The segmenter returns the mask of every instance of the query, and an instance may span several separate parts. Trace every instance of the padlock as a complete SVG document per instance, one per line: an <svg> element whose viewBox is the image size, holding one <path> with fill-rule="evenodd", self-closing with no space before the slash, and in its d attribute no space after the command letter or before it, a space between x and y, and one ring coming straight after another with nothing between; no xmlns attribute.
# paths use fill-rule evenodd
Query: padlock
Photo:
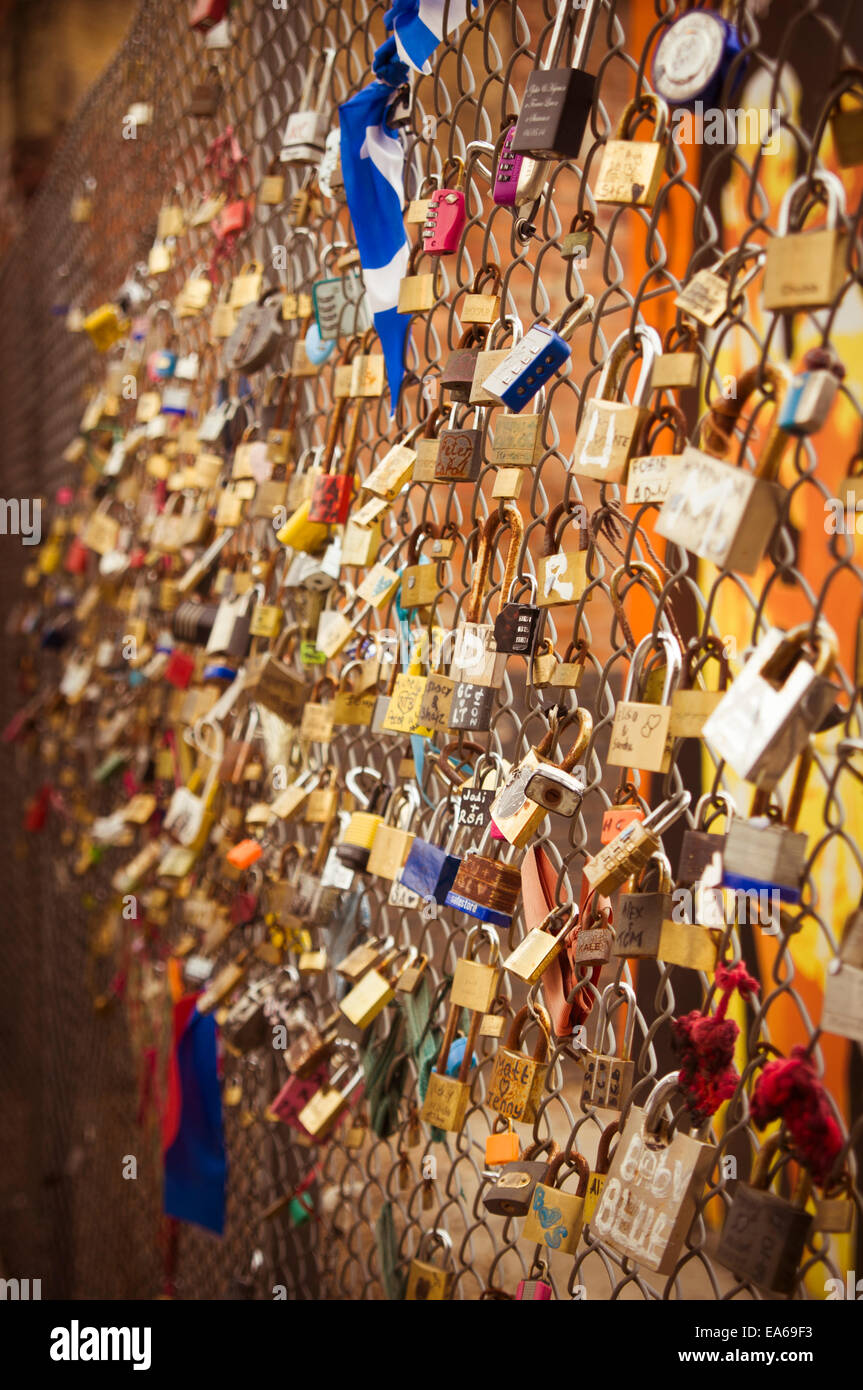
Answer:
<svg viewBox="0 0 863 1390"><path fill-rule="evenodd" d="M750 820L734 817L728 828L722 863L722 884L739 892L756 893L761 904L765 891L778 893L782 905L800 902L807 857L808 834L795 830L804 797L806 784L814 756L810 744L799 757L789 795L784 819L768 818L769 792L759 788L755 793Z"/></svg>
<svg viewBox="0 0 863 1390"><path fill-rule="evenodd" d="M424 420L407 433L402 440L393 445L362 482L363 489L388 502L395 500L406 483L411 480L417 457L416 451L410 446L417 435L426 426ZM370 517L367 521L362 519L363 525L370 525L378 517ZM356 513L355 518L357 522L361 521L360 513Z"/></svg>
<svg viewBox="0 0 863 1390"><path fill-rule="evenodd" d="M401 575L400 601L403 608L433 607L442 591L438 576L438 562L421 563L420 551L425 541L434 543L437 538L437 530L432 522L414 528L408 540L406 555L406 566Z"/></svg>
<svg viewBox="0 0 863 1390"><path fill-rule="evenodd" d="M452 1243L448 1233L436 1229L422 1234L417 1253L410 1263L405 1299L409 1301L442 1301L450 1298L454 1276L452 1265ZM444 1268L438 1265L428 1258L430 1244L439 1246L444 1252Z"/></svg>
<svg viewBox="0 0 863 1390"><path fill-rule="evenodd" d="M653 390L682 389L694 389L699 385L701 360L698 350L698 338L694 325L685 319L680 323L675 323L669 328L664 339L662 355L655 361L651 384Z"/></svg>
<svg viewBox="0 0 863 1390"><path fill-rule="evenodd" d="M631 100L624 109L613 136L603 147L597 179L593 190L596 203L653 207L667 157L668 109L665 102L653 93L642 93L640 100ZM632 128L643 117L653 118L652 138L648 141L636 141L630 138Z"/></svg>
<svg viewBox="0 0 863 1390"><path fill-rule="evenodd" d="M777 421L778 427L794 437L804 437L815 433L822 428L838 393L840 384L847 372L832 347L828 345L809 349L804 355L801 369L796 372L781 403Z"/></svg>
<svg viewBox="0 0 863 1390"><path fill-rule="evenodd" d="M660 39L655 52L652 69L653 85L658 93L669 105L688 106L700 99L703 111L718 105L731 66L744 47L744 41L739 31L721 15L710 11L701 10L685 14L673 20ZM740 63L737 67L728 96L733 96L746 71L746 63Z"/></svg>
<svg viewBox="0 0 863 1390"><path fill-rule="evenodd" d="M544 67L530 73L511 144L513 154L528 155L538 160L577 159L592 107L596 81L594 76L584 71L594 30L602 8L601 0L589 0L583 7L580 0L560 0ZM553 66L564 56L575 15L582 7L584 11L573 53L571 69Z"/></svg>
<svg viewBox="0 0 863 1390"><path fill-rule="evenodd" d="M336 972L347 980L358 981L364 973L382 961L394 943L392 938L371 937L353 946L335 966Z"/></svg>
<svg viewBox="0 0 863 1390"><path fill-rule="evenodd" d="M687 424L682 411L676 405L663 405L651 411L645 419L628 465L625 498L628 504L642 505L649 503L660 505L668 495L673 481L680 466L680 457L686 442ZM673 453L657 454L653 452L658 435L666 428L674 430ZM667 354L663 353L657 362L662 362Z"/></svg>
<svg viewBox="0 0 863 1390"><path fill-rule="evenodd" d="M557 1156L558 1146L555 1141L547 1139L533 1143L518 1160L503 1166L493 1185L487 1187L483 1194L483 1206L490 1213L507 1217L524 1217L530 1209L536 1184L546 1180L551 1162ZM548 1157L540 1161L533 1156L545 1151Z"/></svg>
<svg viewBox="0 0 863 1390"><path fill-rule="evenodd" d="M542 451L542 413L534 413L528 416L498 415L494 429L494 437L490 447L490 462L502 470L533 469Z"/></svg>
<svg viewBox="0 0 863 1390"><path fill-rule="evenodd" d="M339 202L345 202L344 181L341 159L341 131L338 125L326 136L324 152L318 168L317 183L321 193L326 197L330 197Z"/></svg>
<svg viewBox="0 0 863 1390"><path fill-rule="evenodd" d="M314 1139L321 1141L328 1137L348 1106L350 1097L357 1088L364 1085L363 1071L359 1068L346 1086L338 1084L343 1076L350 1071L352 1063L345 1063L334 1075L307 1103L299 1113L298 1119L300 1123Z"/></svg>
<svg viewBox="0 0 863 1390"><path fill-rule="evenodd" d="M583 882L582 889L582 901L571 961L575 967L586 966L590 967L603 966L610 961L614 934L611 927L611 908L595 900L595 890L584 891L587 885Z"/></svg>
<svg viewBox="0 0 863 1390"><path fill-rule="evenodd" d="M445 798L435 809L429 829L429 836L433 835L440 816L450 810L451 828L448 842L445 848L435 843L433 839L424 839L417 835L413 839L400 874L402 884L425 900L430 898L442 905L455 880L461 857L452 852L459 831L458 802L453 805Z"/></svg>
<svg viewBox="0 0 863 1390"><path fill-rule="evenodd" d="M729 824L735 812L733 800L726 793L718 792L704 794L697 803L694 812L694 827L684 829L676 878L678 886L689 888L701 881L705 874L721 868L726 835L709 831L709 827L717 816L726 815Z"/></svg>
<svg viewBox="0 0 863 1390"><path fill-rule="evenodd" d="M437 262L432 270L420 273L416 270L418 263L424 254L422 244L418 242L411 251L406 272L399 285L398 310L400 314L428 313L433 307L437 296L436 283L438 279Z"/></svg>
<svg viewBox="0 0 863 1390"><path fill-rule="evenodd" d="M519 899L521 882L519 870L513 866L480 854L471 848L462 858L451 890L447 895L445 905L466 913L494 926L509 927Z"/></svg>
<svg viewBox="0 0 863 1390"><path fill-rule="evenodd" d="M492 624L481 622L484 595L491 566L493 543L502 520L511 528L501 590L505 595L516 574L519 554L524 532L524 523L519 509L511 502L504 502L498 512L493 512L482 526L476 544L472 586L463 613L463 618L457 629L450 672L451 678L477 685L499 688L502 683L506 664L506 655L497 652Z"/></svg>
<svg viewBox="0 0 863 1390"><path fill-rule="evenodd" d="M553 1288L545 1277L521 1279L517 1286L516 1301L551 1301L553 1296ZM539 1272L541 1276L548 1274L548 1270L542 1261L537 1261L534 1266Z"/></svg>
<svg viewBox="0 0 863 1390"><path fill-rule="evenodd" d="M580 507L569 508L565 503L559 503L549 511L543 539L543 553L537 568L537 603L541 608L579 602L588 586L587 564L589 549L587 530L583 525L579 526L578 549L563 549L563 533L571 521L580 520L582 513Z"/></svg>
<svg viewBox="0 0 863 1390"><path fill-rule="evenodd" d="M331 425L321 464L322 471L313 484L308 514L308 522L330 526L344 525L349 514L355 485L354 474L354 464L359 438L359 433L364 407L362 402L357 402L354 408L347 439L337 473L332 470L340 422L339 402L331 418Z"/></svg>
<svg viewBox="0 0 863 1390"><path fill-rule="evenodd" d="M496 1052L485 1103L506 1119L532 1125L536 1118L545 1086L551 1025L547 1014L541 1006L536 1006L533 1012L525 1004L513 1018L505 1044ZM532 1016L537 1026L538 1034L532 1058L520 1049L521 1038Z"/></svg>
<svg viewBox="0 0 863 1390"><path fill-rule="evenodd" d="M540 744L533 747L522 761L510 771L490 808L491 819L502 836L517 847L523 847L537 831L547 813L546 805L533 801L526 793L527 784L546 761L560 734L570 721L569 717L560 722L554 717L550 722L550 728ZM576 738L570 749L558 766L564 773L570 773L580 762L589 744L593 730L593 720L586 708L579 708L572 717L577 725Z"/></svg>
<svg viewBox="0 0 863 1390"><path fill-rule="evenodd" d="M673 883L669 861L663 853L656 853L633 879L625 892L621 896L618 903L613 954L616 958L656 958L663 920L672 916L672 891ZM657 879L656 887L649 886L653 876Z"/></svg>
<svg viewBox="0 0 863 1390"><path fill-rule="evenodd" d="M438 380L439 389L448 391L451 402L465 405L470 402L471 390L480 349L486 346L488 331L476 324L470 324L462 335L457 346L449 355Z"/></svg>
<svg viewBox="0 0 863 1390"><path fill-rule="evenodd" d="M782 312L829 307L835 301L846 278L847 230L844 186L836 175L822 169L814 180L805 174L795 180L784 194L780 208L777 232L767 243L763 285L763 301L765 309ZM826 227L815 231L800 231L799 227L807 214L818 203L826 203ZM793 220L795 231L789 231Z"/></svg>
<svg viewBox="0 0 863 1390"><path fill-rule="evenodd" d="M497 652L509 655L523 655L529 657L532 653L538 632L542 612L535 602L521 603L513 601L513 594L527 585L532 600L535 600L537 589L536 580L531 576L524 578L516 576L510 585L505 602L500 608L494 623L493 633Z"/></svg>
<svg viewBox="0 0 863 1390"><path fill-rule="evenodd" d="M336 54L335 49L325 48L321 53L321 67L319 72L317 59L310 61L299 102L300 109L290 114L283 134L280 158L282 163L318 164L325 151L325 144L328 133L329 119L324 110L328 95Z"/></svg>
<svg viewBox="0 0 863 1390"><path fill-rule="evenodd" d="M497 934L492 927L484 925L471 928L467 935L463 954L456 962L451 991L451 1006L484 1014L489 1011L497 993L500 976L500 949ZM490 954L488 964L475 959L476 952L485 937L490 945Z"/></svg>
<svg viewBox="0 0 863 1390"><path fill-rule="evenodd" d="M583 876L590 888L602 894L609 894L622 885L625 880L645 866L653 854L662 849L660 835L683 814L691 800L691 794L684 790L665 800L642 820L631 819L613 839L607 842L597 854L585 862Z"/></svg>
<svg viewBox="0 0 863 1390"><path fill-rule="evenodd" d="M642 425L646 415L654 360L662 353L661 341L654 329L638 325L634 331L634 336L641 349L641 366L632 405L615 398L621 389L621 370L631 351L631 334L626 329L612 344L600 377L597 395L587 401L576 438L571 468L574 473L603 482L623 482Z"/></svg>
<svg viewBox="0 0 863 1390"><path fill-rule="evenodd" d="M466 211L464 187L464 163L459 157L446 160L442 173L443 186L435 190L431 197L422 231L422 246L425 253L434 255L451 254L457 249L466 220ZM454 187L447 187L446 180L451 171L455 173L456 182Z"/></svg>
<svg viewBox="0 0 863 1390"><path fill-rule="evenodd" d="M738 1183L726 1216L716 1252L716 1259L739 1278L776 1295L789 1295L794 1292L806 1243L812 1224L812 1216L805 1206L813 1183L809 1171L803 1168L797 1181L792 1203L769 1190L771 1162L779 1149L782 1138L776 1133L765 1140L754 1165L750 1184Z"/></svg>
<svg viewBox="0 0 863 1390"><path fill-rule="evenodd" d="M531 1206L520 1235L523 1240L574 1256L577 1250L584 1221L584 1210L591 1170L586 1160L579 1152L569 1156L562 1152L552 1160L544 1181L535 1185ZM575 1193L563 1191L563 1183L571 1177L572 1171L577 1175L578 1181ZM565 1162L571 1170L561 1181L560 1172Z"/></svg>
<svg viewBox="0 0 863 1390"><path fill-rule="evenodd" d="M676 1122L661 1119L667 1100L680 1093L676 1072L657 1082L644 1108L633 1106L610 1162L608 1174L591 1221L591 1233L618 1253L660 1274L669 1274L675 1268L706 1180L716 1160L716 1146L681 1131Z"/></svg>
<svg viewBox="0 0 863 1390"><path fill-rule="evenodd" d="M619 1136L619 1119L615 1118L603 1130L598 1143L595 1165L590 1174L584 1200L583 1215L583 1224L587 1226L591 1223L605 1184L611 1159L611 1146L614 1139Z"/></svg>
<svg viewBox="0 0 863 1390"><path fill-rule="evenodd" d="M371 316L363 282L361 275L355 271L316 281L312 287L312 299L317 327L322 345L333 343L344 335L364 334L371 326Z"/></svg>
<svg viewBox="0 0 863 1390"><path fill-rule="evenodd" d="M187 113L199 119L211 118L216 115L223 96L224 89L216 63L210 63L204 80L193 83L191 90Z"/></svg>
<svg viewBox="0 0 863 1390"><path fill-rule="evenodd" d="M339 1002L339 1009L354 1026L361 1029L367 1028L389 1003L393 1002L399 972L395 968L398 959L407 955L409 965L418 955L416 947L410 946L391 951L376 965L365 973L355 985Z"/></svg>
<svg viewBox="0 0 863 1390"><path fill-rule="evenodd" d="M447 428L440 430L437 436L437 446L433 481L451 483L477 480L483 467L482 446L484 411L478 409L475 413L475 425L471 428L463 428L464 415L459 422L459 406L453 403Z"/></svg>
<svg viewBox="0 0 863 1390"><path fill-rule="evenodd" d="M356 775L365 769L352 769L347 775L346 780L349 790L358 798L365 809L353 812L341 840L336 846L337 857L345 866L360 872L365 871L376 833L383 822L383 816L374 809L390 790L381 780L368 797L360 791Z"/></svg>
<svg viewBox="0 0 863 1390"><path fill-rule="evenodd" d="M747 400L760 386L760 369L756 367L746 371L736 382L735 394L719 402L701 424L707 450L689 446L682 452L680 465L656 524L656 533L721 568L753 574L767 549L785 503L785 492L775 481L789 438L778 426L778 411L772 420L755 471L723 461L733 442L735 425ZM787 384L785 374L768 362L762 370L779 406Z"/></svg>
<svg viewBox="0 0 863 1390"><path fill-rule="evenodd" d="M504 961L504 967L526 983L531 985L537 983L559 955L577 918L570 905L566 904L552 908L537 926L532 927Z"/></svg>
<svg viewBox="0 0 863 1390"><path fill-rule="evenodd" d="M376 830L365 872L392 881L403 866L416 836L406 828L420 807L420 795L416 786L410 783L391 794L382 823Z"/></svg>
<svg viewBox="0 0 863 1390"><path fill-rule="evenodd" d="M715 327L726 315L737 314L744 310L746 303L745 290L761 270L765 259L764 247L756 243L745 243L720 255L711 266L699 269L682 288L675 298L675 307L707 327ZM742 267L751 261L750 269L741 275ZM656 386L662 384L662 372Z"/></svg>
<svg viewBox="0 0 863 1390"><path fill-rule="evenodd" d="M592 212L586 209L573 215L568 232L562 237L560 251L562 258L577 265L583 264L590 256L595 232L595 222Z"/></svg>
<svg viewBox="0 0 863 1390"><path fill-rule="evenodd" d="M439 1054L434 1070L430 1072L421 1111L421 1119L428 1124L451 1133L459 1133L463 1126L470 1097L471 1084L468 1078L481 1017L479 1012L471 1012L469 1029L456 1075L451 1077L447 1071L451 1049L455 1040L461 1007L451 1003Z"/></svg>
<svg viewBox="0 0 863 1390"><path fill-rule="evenodd" d="M861 901L844 926L839 946L838 958L830 962L826 971L820 1028L863 1044L863 901Z"/></svg>
<svg viewBox="0 0 863 1390"><path fill-rule="evenodd" d="M679 679L682 666L680 649L676 639L668 632L661 630L655 636L650 632L639 642L633 654L622 699L616 705L607 760L610 765L635 768L665 773L669 769L673 740L669 732L671 717L671 698ZM643 699L645 681L644 666L648 656L658 648L664 648L665 658L662 692L659 704L649 703Z"/></svg>
<svg viewBox="0 0 863 1390"><path fill-rule="evenodd" d="M834 632L822 619L813 630L805 623L786 632L776 628L769 629L704 725L703 736L719 757L724 758L738 775L762 788L774 787L832 709L837 691L829 679L836 657L839 645Z"/></svg>
<svg viewBox="0 0 863 1390"><path fill-rule="evenodd" d="M538 181L540 188L544 185L546 169L544 161L540 163L512 150L512 143L514 138L516 118L511 118L503 138L495 167L492 188L492 195L495 205L515 207L522 203L532 201L534 195L529 186Z"/></svg>
<svg viewBox="0 0 863 1390"><path fill-rule="evenodd" d="M535 322L523 339L518 342L499 365L483 380L483 389L489 396L507 406L516 414L523 409L572 355L568 340L576 328L590 319L594 304L593 296L583 294L579 300L567 307L552 328L541 320Z"/></svg>
<svg viewBox="0 0 863 1390"><path fill-rule="evenodd" d="M520 1155L520 1143L511 1120L506 1121L506 1128L501 1131L496 1127L500 1125L500 1120L496 1119L492 1130L486 1138L485 1147L485 1168L501 1167L518 1159ZM483 1020L484 1024L491 1018L499 1017L495 1015L489 1015ZM480 1034L484 1031L481 1025Z"/></svg>
<svg viewBox="0 0 863 1390"><path fill-rule="evenodd" d="M671 715L669 730L671 738L701 738L706 721L722 701L728 687L728 662L722 642L711 635L702 641L694 638L684 656L680 680L671 697ZM702 675L706 663L712 659L719 663L719 689L714 692L694 683Z"/></svg>

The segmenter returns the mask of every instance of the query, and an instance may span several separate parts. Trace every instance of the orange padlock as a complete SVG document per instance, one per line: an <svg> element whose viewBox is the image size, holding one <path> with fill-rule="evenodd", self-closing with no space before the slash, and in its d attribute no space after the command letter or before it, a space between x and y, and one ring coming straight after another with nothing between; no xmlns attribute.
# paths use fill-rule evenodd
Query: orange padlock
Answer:
<svg viewBox="0 0 863 1390"><path fill-rule="evenodd" d="M487 1136L485 1146L485 1159L486 1167L494 1167L518 1160L520 1153L519 1137L513 1127L512 1122L508 1120L506 1129L493 1131Z"/></svg>
<svg viewBox="0 0 863 1390"><path fill-rule="evenodd" d="M263 849L259 841L255 839L246 839L233 846L226 856L228 862L237 868L243 870L248 868L261 858Z"/></svg>

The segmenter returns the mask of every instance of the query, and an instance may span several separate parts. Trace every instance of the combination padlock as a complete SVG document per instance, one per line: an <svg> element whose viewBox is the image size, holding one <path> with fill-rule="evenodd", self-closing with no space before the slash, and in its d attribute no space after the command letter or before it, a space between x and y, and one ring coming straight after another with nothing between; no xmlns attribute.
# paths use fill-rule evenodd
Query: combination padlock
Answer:
<svg viewBox="0 0 863 1390"><path fill-rule="evenodd" d="M561 315L554 328L538 320L507 355L503 362L484 379L483 388L486 394L499 401L518 414L572 354L568 341L576 327L589 320L594 304L593 296L583 295Z"/></svg>
<svg viewBox="0 0 863 1390"><path fill-rule="evenodd" d="M435 190L431 198L422 232L423 252L437 255L452 254L457 248L466 219L465 193L463 188L464 176L464 162L456 156L444 166L443 177L445 181L450 168L455 169L456 181L454 188L445 186Z"/></svg>
<svg viewBox="0 0 863 1390"><path fill-rule="evenodd" d="M532 576L515 578L510 585L506 601L501 607L494 622L494 641L499 654L529 656L534 649L542 611L536 604L536 579ZM513 601L513 595L525 586L529 589L531 602L523 603Z"/></svg>

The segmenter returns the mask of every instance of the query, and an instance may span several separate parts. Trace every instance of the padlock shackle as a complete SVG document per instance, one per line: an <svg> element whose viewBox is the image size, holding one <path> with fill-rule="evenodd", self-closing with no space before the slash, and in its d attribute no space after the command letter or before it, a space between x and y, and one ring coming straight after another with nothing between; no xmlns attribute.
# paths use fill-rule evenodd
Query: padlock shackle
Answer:
<svg viewBox="0 0 863 1390"><path fill-rule="evenodd" d="M792 214L794 222L793 232L797 233L813 208L819 205L825 205L827 210L827 227L835 230L846 214L845 190L841 181L836 175L824 168L820 168L817 176L813 178L808 174L800 175L786 191L780 205L777 228L777 237L788 236L791 232Z"/></svg>
<svg viewBox="0 0 863 1390"><path fill-rule="evenodd" d="M548 1041L551 1034L551 1021L545 1009L540 1005L535 1005L532 1011L526 1003L515 1014L511 1022L505 1045L508 1050L515 1052L520 1051L521 1039L531 1018L538 1023L538 1037L533 1050L532 1059L538 1063L548 1060Z"/></svg>
<svg viewBox="0 0 863 1390"><path fill-rule="evenodd" d="M631 99L626 105L620 117L613 136L615 140L627 142L631 139L630 131L633 124L637 124L637 119L647 117L649 108L653 109L653 128L651 144L662 144L666 136L668 128L669 112L666 102L655 93L643 92L640 97Z"/></svg>
<svg viewBox="0 0 863 1390"><path fill-rule="evenodd" d="M619 1120L614 1120L604 1128L599 1140L597 1151L595 1172L602 1174L607 1174L611 1160L611 1144L615 1135L620 1135Z"/></svg>
<svg viewBox="0 0 863 1390"><path fill-rule="evenodd" d="M612 343L601 374L595 400L618 400L623 365L633 351L632 338L636 339L640 345L642 362L636 387L632 400L632 405L639 408L646 408L650 392L650 385L654 360L662 353L662 342L656 330L644 325L638 325L632 331L625 329Z"/></svg>
<svg viewBox="0 0 863 1390"><path fill-rule="evenodd" d="M645 884L652 868L657 867L659 878L658 886L655 891L661 894L671 893L674 882L670 862L666 854L661 850L656 850L650 857L647 862L638 872L634 879L633 893L645 893L651 891Z"/></svg>
<svg viewBox="0 0 863 1390"><path fill-rule="evenodd" d="M737 379L735 396L730 398L723 397L712 406L707 416L700 422L699 433L704 448L715 457L725 458L731 450L734 432L748 398L762 388L762 378L770 384L772 399L776 407L755 470L755 477L765 481L774 481L791 437L778 426L779 408L786 392L789 380L788 372L772 363L766 362L749 368ZM743 465L742 450L737 464Z"/></svg>
<svg viewBox="0 0 863 1390"><path fill-rule="evenodd" d="M488 965L495 965L500 958L500 942L498 934L494 928L486 923L479 923L468 930L462 957L473 962L479 941L472 945L473 937L485 937L490 941L491 952Z"/></svg>
<svg viewBox="0 0 863 1390"><path fill-rule="evenodd" d="M443 1249L445 1253L444 1258L445 1263L452 1258L452 1240L448 1233L436 1227L421 1234L415 1258L416 1260L431 1263L426 1252L429 1244Z"/></svg>
<svg viewBox="0 0 863 1390"><path fill-rule="evenodd" d="M557 732L558 736L568 724L574 721L578 726L575 740L566 755L557 765L559 769L565 772L571 772L581 759L589 744L593 733L593 718L586 706L581 706L570 716L562 722Z"/></svg>
<svg viewBox="0 0 863 1390"><path fill-rule="evenodd" d="M691 802L691 793L684 789L664 801L646 816L642 824L642 828L650 830L653 834L659 836L681 816Z"/></svg>
<svg viewBox="0 0 863 1390"><path fill-rule="evenodd" d="M642 673L646 657L658 646L666 648L666 661L661 702L658 707L670 705L672 692L677 688L682 668L682 658L679 644L670 633L661 629L654 635L651 631L637 644L631 661L623 696L623 702L630 702L641 697Z"/></svg>
<svg viewBox="0 0 863 1390"><path fill-rule="evenodd" d="M568 1164L578 1175L577 1197L584 1198L587 1193L587 1187L590 1176L590 1167L585 1157L579 1152L568 1154L564 1151L555 1156L550 1163L543 1181L543 1186L556 1187L559 1173L564 1164ZM569 1180L572 1174L568 1173L561 1182L560 1186L561 1190L564 1183Z"/></svg>
<svg viewBox="0 0 863 1390"><path fill-rule="evenodd" d="M623 982L609 984L604 988L601 996L597 1022L597 1052L601 1055L605 1055L606 1035L609 1025L613 1031L612 1016L625 1000L628 1006L626 1023L623 1038L623 1049L620 1061L631 1061L632 1045L634 1038L636 1015L636 998L631 986ZM610 993L616 1000L611 1009L605 1000ZM617 1049L617 1039L615 1034L615 1049Z"/></svg>

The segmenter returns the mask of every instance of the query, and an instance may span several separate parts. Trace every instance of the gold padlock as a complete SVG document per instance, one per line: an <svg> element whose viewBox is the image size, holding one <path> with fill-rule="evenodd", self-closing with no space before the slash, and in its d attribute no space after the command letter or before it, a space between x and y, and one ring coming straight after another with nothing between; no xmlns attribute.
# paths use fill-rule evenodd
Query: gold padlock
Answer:
<svg viewBox="0 0 863 1390"><path fill-rule="evenodd" d="M536 1117L545 1083L551 1023L546 1011L540 1006L536 1006L533 1015L538 1025L538 1036L532 1058L520 1049L521 1037L531 1017L531 1010L525 1004L513 1018L505 1045L497 1050L485 1103L507 1119L532 1125Z"/></svg>
<svg viewBox="0 0 863 1390"><path fill-rule="evenodd" d="M633 98L624 109L612 139L604 145L594 196L596 203L653 207L667 155L668 108L665 102L654 94L644 93L637 103ZM653 115L652 139L646 142L629 139L632 126L643 117Z"/></svg>
<svg viewBox="0 0 863 1390"><path fill-rule="evenodd" d="M499 957L500 953L499 939L493 928L486 925L477 925L470 929L466 939L464 953L456 962L451 992L451 1003L455 1006L484 1014L490 1010L497 992L500 975ZM487 964L475 959L476 951L482 943L483 936L490 942L490 958Z"/></svg>
<svg viewBox="0 0 863 1390"><path fill-rule="evenodd" d="M847 230L845 226L845 189L836 175L823 169L815 180L804 174L794 182L784 195L780 209L777 233L767 244L763 286L763 302L767 310L782 311L829 307L836 298L846 277ZM827 203L827 225L824 229L801 231L799 226L808 211L819 202ZM790 231L793 212L795 231Z"/></svg>
<svg viewBox="0 0 863 1390"><path fill-rule="evenodd" d="M416 1257L411 1260L405 1297L408 1301L443 1301L449 1297L453 1279L453 1268L440 1268L425 1256L429 1242L436 1244L445 1250L444 1260L451 1261L452 1242L445 1231L433 1230L422 1235Z"/></svg>

